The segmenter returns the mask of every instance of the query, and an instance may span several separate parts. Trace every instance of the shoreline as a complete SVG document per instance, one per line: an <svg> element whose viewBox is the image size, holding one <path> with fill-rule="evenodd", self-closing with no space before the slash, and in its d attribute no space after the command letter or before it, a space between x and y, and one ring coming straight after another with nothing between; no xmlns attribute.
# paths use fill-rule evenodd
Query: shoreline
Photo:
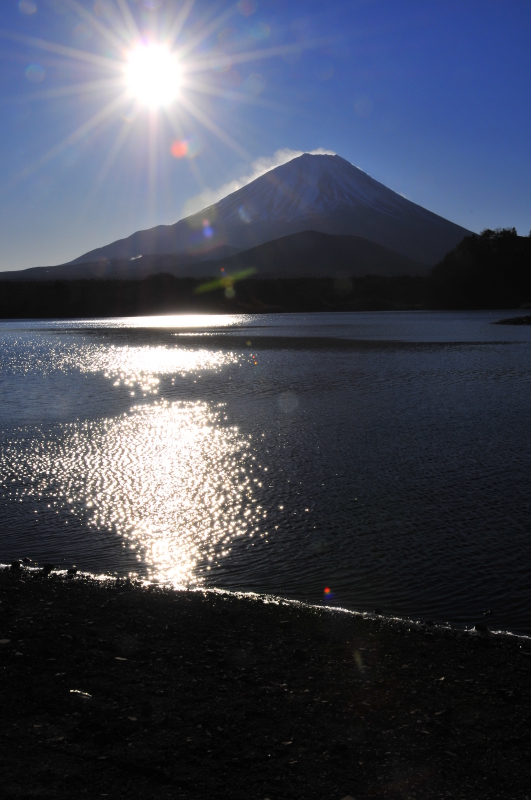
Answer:
<svg viewBox="0 0 531 800"><path fill-rule="evenodd" d="M0 629L2 777L4 797L107 797L257 800L400 798L531 798L531 641L520 636L483 634L280 599L243 597L221 590L178 591L117 579L101 580L39 571L0 569Z"/></svg>
<svg viewBox="0 0 531 800"><path fill-rule="evenodd" d="M140 589L160 589L164 591L200 593L204 595L225 596L248 602L262 602L279 605L291 605L297 608L334 613L340 613L371 620L381 620L398 625L414 626L421 629L428 627L432 630L450 631L459 634L477 635L486 633L495 637L509 637L531 642L531 633L521 633L508 629L498 629L488 626L488 616L483 623L472 624L426 619L414 616L403 616L378 609L371 611L332 605L318 604L296 598L264 592L248 591L211 586L191 585L193 586L175 585L170 582L165 583L155 582L139 577L132 578L122 575L89 572L76 569L74 575L70 574L68 568L53 566L53 576L62 579L68 579L72 577L111 586L117 581L125 581ZM36 576L42 574L42 566L29 566L20 562L25 573ZM0 562L0 574L5 570L11 570L8 563Z"/></svg>
<svg viewBox="0 0 531 800"><path fill-rule="evenodd" d="M502 319L495 322L492 324L507 325L531 325L531 315L527 315L525 316L521 316Z"/></svg>

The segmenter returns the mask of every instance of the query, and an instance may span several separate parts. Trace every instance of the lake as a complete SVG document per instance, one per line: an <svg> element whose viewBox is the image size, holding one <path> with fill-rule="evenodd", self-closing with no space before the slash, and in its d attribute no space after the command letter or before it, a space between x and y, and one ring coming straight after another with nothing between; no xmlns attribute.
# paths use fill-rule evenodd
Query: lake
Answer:
<svg viewBox="0 0 531 800"><path fill-rule="evenodd" d="M306 601L468 625L479 621L495 628L531 634L531 327L492 325L511 312L375 312L293 315L185 316L95 320L0 322L0 563L25 557L97 573L140 576L181 586L202 586L270 593Z"/></svg>

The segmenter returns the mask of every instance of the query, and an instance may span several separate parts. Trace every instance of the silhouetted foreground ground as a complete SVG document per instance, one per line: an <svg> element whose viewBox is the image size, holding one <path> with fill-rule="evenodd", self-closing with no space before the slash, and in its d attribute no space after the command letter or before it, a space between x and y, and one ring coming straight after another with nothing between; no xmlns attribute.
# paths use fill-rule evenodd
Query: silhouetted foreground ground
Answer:
<svg viewBox="0 0 531 800"><path fill-rule="evenodd" d="M531 798L531 641L461 633L299 607L238 599L233 596L149 589L114 580L104 584L83 579L5 570L0 571L0 715L1 790L2 798L171 798L237 800L341 800L345 798Z"/></svg>

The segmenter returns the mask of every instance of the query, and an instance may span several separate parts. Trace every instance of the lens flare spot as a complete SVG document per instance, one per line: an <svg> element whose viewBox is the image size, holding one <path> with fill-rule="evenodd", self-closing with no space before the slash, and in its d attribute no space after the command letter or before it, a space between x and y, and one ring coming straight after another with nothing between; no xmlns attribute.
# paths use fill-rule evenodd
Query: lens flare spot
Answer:
<svg viewBox="0 0 531 800"><path fill-rule="evenodd" d="M248 212L246 208L244 206L240 206L238 210L238 214L240 218L244 223L249 224L251 221L251 217Z"/></svg>
<svg viewBox="0 0 531 800"><path fill-rule="evenodd" d="M33 63L35 64L31 64L26 68L25 73L27 80L33 83L41 83L45 76L45 71L43 67L39 64Z"/></svg>
<svg viewBox="0 0 531 800"><path fill-rule="evenodd" d="M238 8L240 12L243 16L251 16L256 10L256 4L255 0L239 0L238 4Z"/></svg>
<svg viewBox="0 0 531 800"><path fill-rule="evenodd" d="M254 38L259 40L263 40L267 38L270 34L270 27L266 23L260 22L253 27L251 32Z"/></svg>
<svg viewBox="0 0 531 800"><path fill-rule="evenodd" d="M33 14L37 11L37 7L36 3L31 0L21 0L18 4L19 11L23 14L28 16Z"/></svg>
<svg viewBox="0 0 531 800"><path fill-rule="evenodd" d="M218 41L222 44L230 41L234 39L236 31L233 27L229 27L222 30L218 33Z"/></svg>
<svg viewBox="0 0 531 800"><path fill-rule="evenodd" d="M88 26L83 23L79 23L74 29L72 33L72 39L77 45L81 45L86 43L93 35L93 30Z"/></svg>
<svg viewBox="0 0 531 800"><path fill-rule="evenodd" d="M229 56L223 54L212 57L211 61L212 69L218 72L227 72L231 69L232 61Z"/></svg>
<svg viewBox="0 0 531 800"><path fill-rule="evenodd" d="M331 589L329 587L325 587L324 590L325 597L326 596L330 596L331 594Z"/></svg>
<svg viewBox="0 0 531 800"><path fill-rule="evenodd" d="M188 143L184 140L177 140L173 142L170 151L172 156L179 159L185 157L188 151Z"/></svg>
<svg viewBox="0 0 531 800"><path fill-rule="evenodd" d="M187 157L190 159L197 157L202 151L202 146L200 142L196 137L192 136L187 141Z"/></svg>

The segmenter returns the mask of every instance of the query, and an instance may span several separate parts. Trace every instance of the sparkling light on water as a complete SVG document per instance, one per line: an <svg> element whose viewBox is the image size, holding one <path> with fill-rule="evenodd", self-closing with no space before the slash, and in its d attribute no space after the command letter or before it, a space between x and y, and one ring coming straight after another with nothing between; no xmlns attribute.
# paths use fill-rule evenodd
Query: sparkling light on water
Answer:
<svg viewBox="0 0 531 800"><path fill-rule="evenodd" d="M6 352L2 370L17 372L41 371L45 376L54 371L102 374L113 381L114 385L140 389L145 394L157 394L160 376L171 375L183 377L193 372L208 370L217 370L237 360L237 356L231 352L160 346L123 346L109 345L105 347L91 341L85 341L81 347L79 343L41 342L36 339L15 341L16 346Z"/></svg>
<svg viewBox="0 0 531 800"><path fill-rule="evenodd" d="M193 401L170 402L158 397L161 379L171 377L173 383L207 371L217 372L240 359L232 352L183 347L176 341L171 346L155 343L121 345L113 337L103 342L89 334L74 337L29 336L14 339L14 347L7 347L2 369L4 375L23 374L29 381L55 373L100 375L109 381L108 386L128 388L131 395L150 397L143 406L135 406L123 414L101 419L80 419L48 429L41 426L15 429L0 451L0 490L13 503L35 503L36 509L47 509L46 516L57 514L57 525L67 525L70 514L90 530L116 533L131 553L128 563L137 563L139 572L154 580L168 580L181 584L201 582L205 573L230 551L234 538L253 533L263 513L253 496L249 467L254 459L247 440L227 424L222 405ZM71 526L72 536L79 536L79 525Z"/></svg>
<svg viewBox="0 0 531 800"><path fill-rule="evenodd" d="M49 502L59 511L70 505L72 515L86 519L92 528L113 531L123 538L124 544L136 551L137 560L148 564L148 576L155 580L170 580L177 583L202 582L202 571L229 553L235 537L253 533L264 513L253 497L249 468L253 459L248 442L239 435L237 429L222 426L222 408L210 409L206 403L161 403L139 407L117 418L79 422L61 427L59 436L43 439L33 435L8 444L2 454L1 462L3 488L12 500Z"/></svg>
<svg viewBox="0 0 531 800"><path fill-rule="evenodd" d="M97 347L85 364L80 365L83 371L104 373L105 377L112 378L115 386L123 385L131 387L137 386L144 393L157 393L160 380L158 376L171 374L183 376L192 372L217 369L237 359L232 353L216 352L208 350L190 350L162 347L132 347L122 348L112 347L105 351Z"/></svg>

